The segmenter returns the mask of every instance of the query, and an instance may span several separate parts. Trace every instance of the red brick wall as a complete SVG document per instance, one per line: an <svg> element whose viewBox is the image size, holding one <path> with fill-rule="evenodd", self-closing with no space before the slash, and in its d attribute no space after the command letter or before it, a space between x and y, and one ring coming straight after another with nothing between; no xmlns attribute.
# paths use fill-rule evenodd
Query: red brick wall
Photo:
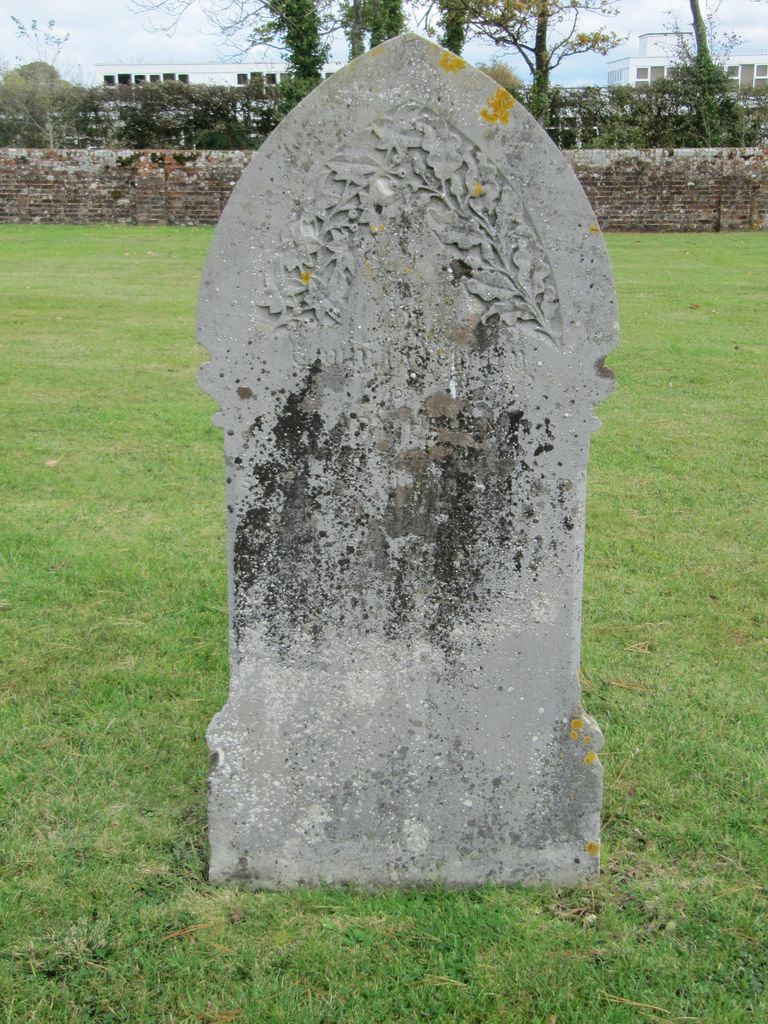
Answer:
<svg viewBox="0 0 768 1024"><path fill-rule="evenodd" d="M60 150L56 151L8 149L0 151L0 223L56 223L87 224L103 222L135 224L215 224L228 197L252 154L244 152L174 152L83 150Z"/></svg>
<svg viewBox="0 0 768 1024"><path fill-rule="evenodd" d="M690 149L680 150L569 151L566 155L594 207L598 221L604 230L661 231L704 231L768 229L768 149Z"/></svg>
<svg viewBox="0 0 768 1024"><path fill-rule="evenodd" d="M251 154L243 152L176 152L77 150L0 150L0 223L51 223L214 224ZM603 230L662 231L698 231L768 229L768 150L762 149L711 150L571 151L566 154L594 207Z"/></svg>

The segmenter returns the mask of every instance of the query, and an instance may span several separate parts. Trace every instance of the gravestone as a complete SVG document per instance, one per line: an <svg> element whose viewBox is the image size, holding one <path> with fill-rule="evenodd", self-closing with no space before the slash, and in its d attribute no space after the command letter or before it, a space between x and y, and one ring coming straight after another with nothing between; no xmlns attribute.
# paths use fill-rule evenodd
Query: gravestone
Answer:
<svg viewBox="0 0 768 1024"><path fill-rule="evenodd" d="M222 408L215 421L224 428L229 534L231 673L229 700L209 728L210 880L261 888L325 882L385 885L571 882L596 878L599 863L600 731L581 709L578 681L586 467L594 404L611 389L603 358L615 343L616 313L609 263L593 214L570 168L536 122L490 79L428 41L406 34L365 54L317 88L277 129L250 163L222 216L204 273L199 314L200 340L211 354L200 383Z"/></svg>

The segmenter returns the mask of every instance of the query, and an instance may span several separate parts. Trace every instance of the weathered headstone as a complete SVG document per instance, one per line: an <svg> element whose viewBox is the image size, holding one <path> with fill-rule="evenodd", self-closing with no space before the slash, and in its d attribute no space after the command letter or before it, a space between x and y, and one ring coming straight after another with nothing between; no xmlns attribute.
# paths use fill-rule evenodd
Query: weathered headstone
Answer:
<svg viewBox="0 0 768 1024"><path fill-rule="evenodd" d="M211 353L201 384L220 404L225 438L230 567L231 681L229 700L210 725L210 878L258 887L324 882L378 885L568 882L596 877L599 856L600 732L580 707L578 674L586 464L593 406L611 387L602 359L615 343L616 316L609 264L590 207L565 161L534 120L488 78L432 43L408 34L375 49L324 83L293 111L252 160L222 216L203 278L199 338Z"/></svg>

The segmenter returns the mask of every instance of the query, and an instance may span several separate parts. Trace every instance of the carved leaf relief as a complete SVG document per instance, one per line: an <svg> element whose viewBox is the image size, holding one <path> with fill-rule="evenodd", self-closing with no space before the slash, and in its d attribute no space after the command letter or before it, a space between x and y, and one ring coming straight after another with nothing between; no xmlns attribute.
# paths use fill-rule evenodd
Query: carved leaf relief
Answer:
<svg viewBox="0 0 768 1024"><path fill-rule="evenodd" d="M460 284L484 304L483 321L494 315L510 326L524 321L551 345L559 348L560 332L557 298L551 268L543 247L523 208L521 195L515 184L487 159L476 145L453 126L417 103L407 103L370 125L356 143L327 162L327 177L311 208L282 234L282 245L264 279L266 298L259 303L278 318L277 327L303 322L338 323L360 258L349 238L364 225L373 235L384 228L381 212L406 190L425 208L428 222L438 239L461 259L467 270Z"/></svg>

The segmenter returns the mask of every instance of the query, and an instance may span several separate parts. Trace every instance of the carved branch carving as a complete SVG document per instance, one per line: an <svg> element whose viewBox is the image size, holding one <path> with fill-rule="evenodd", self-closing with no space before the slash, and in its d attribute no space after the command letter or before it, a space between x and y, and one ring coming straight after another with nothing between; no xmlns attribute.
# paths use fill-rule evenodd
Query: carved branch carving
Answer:
<svg viewBox="0 0 768 1024"><path fill-rule="evenodd" d="M466 268L460 284L483 303L482 321L496 315L507 326L526 322L544 341L559 349L561 336L557 297L551 268L541 243L523 207L519 188L486 158L478 146L447 121L417 103L405 103L372 124L326 165L327 176L314 204L282 236L282 247L264 278L265 298L257 303L269 309L279 328L301 322L315 322L326 327L338 322L360 259L359 248L349 243L363 225L373 234L383 229L383 208L397 201L404 188L426 211L428 222L440 240L461 259Z"/></svg>

